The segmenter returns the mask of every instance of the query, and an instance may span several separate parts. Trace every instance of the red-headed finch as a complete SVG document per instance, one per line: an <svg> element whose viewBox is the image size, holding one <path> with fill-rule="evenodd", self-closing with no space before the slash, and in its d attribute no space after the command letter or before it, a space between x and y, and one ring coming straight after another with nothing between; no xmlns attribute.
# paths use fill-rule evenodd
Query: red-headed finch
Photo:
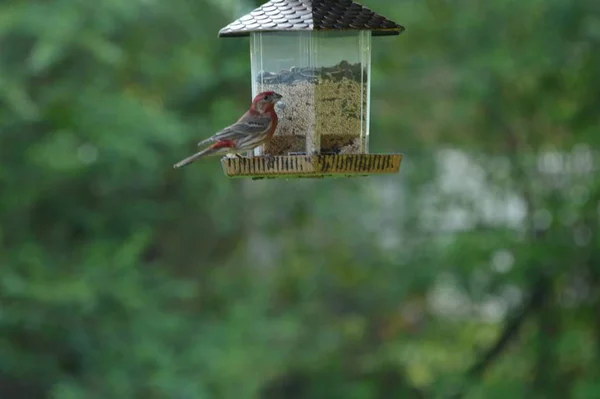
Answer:
<svg viewBox="0 0 600 399"><path fill-rule="evenodd" d="M210 137L198 143L199 146L210 144L207 148L175 164L173 168L179 168L189 164L205 156L210 156L230 154L250 151L268 141L274 134L276 130L278 122L278 118L274 108L275 104L283 97L279 94L272 91L267 91L259 94L255 97L249 110L234 124L229 126Z"/></svg>

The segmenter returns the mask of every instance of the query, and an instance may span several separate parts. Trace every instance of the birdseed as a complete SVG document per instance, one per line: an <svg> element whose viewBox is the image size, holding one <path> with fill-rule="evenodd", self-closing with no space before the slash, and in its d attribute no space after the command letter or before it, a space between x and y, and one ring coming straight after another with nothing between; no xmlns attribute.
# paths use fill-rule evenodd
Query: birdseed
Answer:
<svg viewBox="0 0 600 399"><path fill-rule="evenodd" d="M305 137L300 135L275 135L265 146L264 150L265 154L278 155L302 154L306 153L305 142ZM332 135L328 134L321 137L321 154L354 154L361 153L361 140L352 136Z"/></svg>
<svg viewBox="0 0 600 399"><path fill-rule="evenodd" d="M318 148L322 154L355 154L367 152L366 123L366 114L361 117L361 113L366 113L366 103L368 90L366 74L361 73L361 65L343 61L334 67L314 68L293 68L277 73L262 72L259 76L259 91L273 90L283 95L284 108L277 110L279 122L276 134L261 152L273 155L286 155L292 153L315 153Z"/></svg>

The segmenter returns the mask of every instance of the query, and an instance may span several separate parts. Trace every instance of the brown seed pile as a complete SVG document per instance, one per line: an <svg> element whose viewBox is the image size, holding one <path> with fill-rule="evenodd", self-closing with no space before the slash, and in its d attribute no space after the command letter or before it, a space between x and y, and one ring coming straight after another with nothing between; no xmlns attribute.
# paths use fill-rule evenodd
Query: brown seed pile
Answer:
<svg viewBox="0 0 600 399"><path fill-rule="evenodd" d="M323 135L321 138L321 154L354 154L361 153L361 147L363 140L354 136L330 135ZM305 137L299 135L295 136L285 135L280 136L276 135L265 145L265 153L275 155L287 155L291 153L306 153Z"/></svg>
<svg viewBox="0 0 600 399"><path fill-rule="evenodd" d="M282 135L284 136L275 135L269 142L265 144L264 149L264 153L275 155L287 155L290 153L301 153L305 152L305 136Z"/></svg>
<svg viewBox="0 0 600 399"><path fill-rule="evenodd" d="M309 132L314 131L315 127L316 116L314 112L315 85L305 81L293 84L283 84L265 85L259 87L259 91L273 90L283 96L282 102L286 105L284 109L277 109L279 121L276 135L284 136L289 135L299 135L304 136Z"/></svg>
<svg viewBox="0 0 600 399"><path fill-rule="evenodd" d="M286 155L291 152L304 153L320 140L321 153L366 153L366 117L361 121L361 112L366 105L367 87L365 83L344 77L337 80L319 78L316 82L306 81L296 81L290 84L282 83L264 84L259 86L259 91L273 90L283 95L284 109L278 109L279 123L276 135L264 148L264 152L273 155Z"/></svg>

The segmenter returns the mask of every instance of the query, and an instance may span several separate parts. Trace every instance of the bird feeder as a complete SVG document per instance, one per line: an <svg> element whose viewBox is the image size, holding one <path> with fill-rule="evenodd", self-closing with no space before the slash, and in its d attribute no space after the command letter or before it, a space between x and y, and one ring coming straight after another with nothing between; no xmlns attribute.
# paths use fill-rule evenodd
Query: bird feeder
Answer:
<svg viewBox="0 0 600 399"><path fill-rule="evenodd" d="M402 154L369 154L369 141L371 60L371 36L399 35L405 28L350 0L272 0L221 29L219 37L250 37L252 96L270 89L284 96L276 109L279 119L277 131L271 140L245 157L228 157L221 159L224 170L229 177L301 177L356 176L399 172Z"/></svg>

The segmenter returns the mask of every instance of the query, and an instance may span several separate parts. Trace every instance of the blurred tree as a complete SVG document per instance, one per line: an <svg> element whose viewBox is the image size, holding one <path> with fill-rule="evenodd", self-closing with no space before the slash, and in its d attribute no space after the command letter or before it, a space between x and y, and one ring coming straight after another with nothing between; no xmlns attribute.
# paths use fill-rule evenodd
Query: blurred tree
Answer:
<svg viewBox="0 0 600 399"><path fill-rule="evenodd" d="M75 0L27 1L1 3L0 7L0 398L305 398L552 397L600 398L600 261L598 156L600 116L600 7L596 1L405 1L362 0L364 4L408 27L401 37L374 40L371 143L374 150L397 150L406 153L401 175L366 179L239 182L225 179L217 161L174 172L170 165L195 147L195 141L228 123L246 107L250 96L248 40L217 39L216 32L229 21L263 2L110 0L98 3Z"/></svg>

